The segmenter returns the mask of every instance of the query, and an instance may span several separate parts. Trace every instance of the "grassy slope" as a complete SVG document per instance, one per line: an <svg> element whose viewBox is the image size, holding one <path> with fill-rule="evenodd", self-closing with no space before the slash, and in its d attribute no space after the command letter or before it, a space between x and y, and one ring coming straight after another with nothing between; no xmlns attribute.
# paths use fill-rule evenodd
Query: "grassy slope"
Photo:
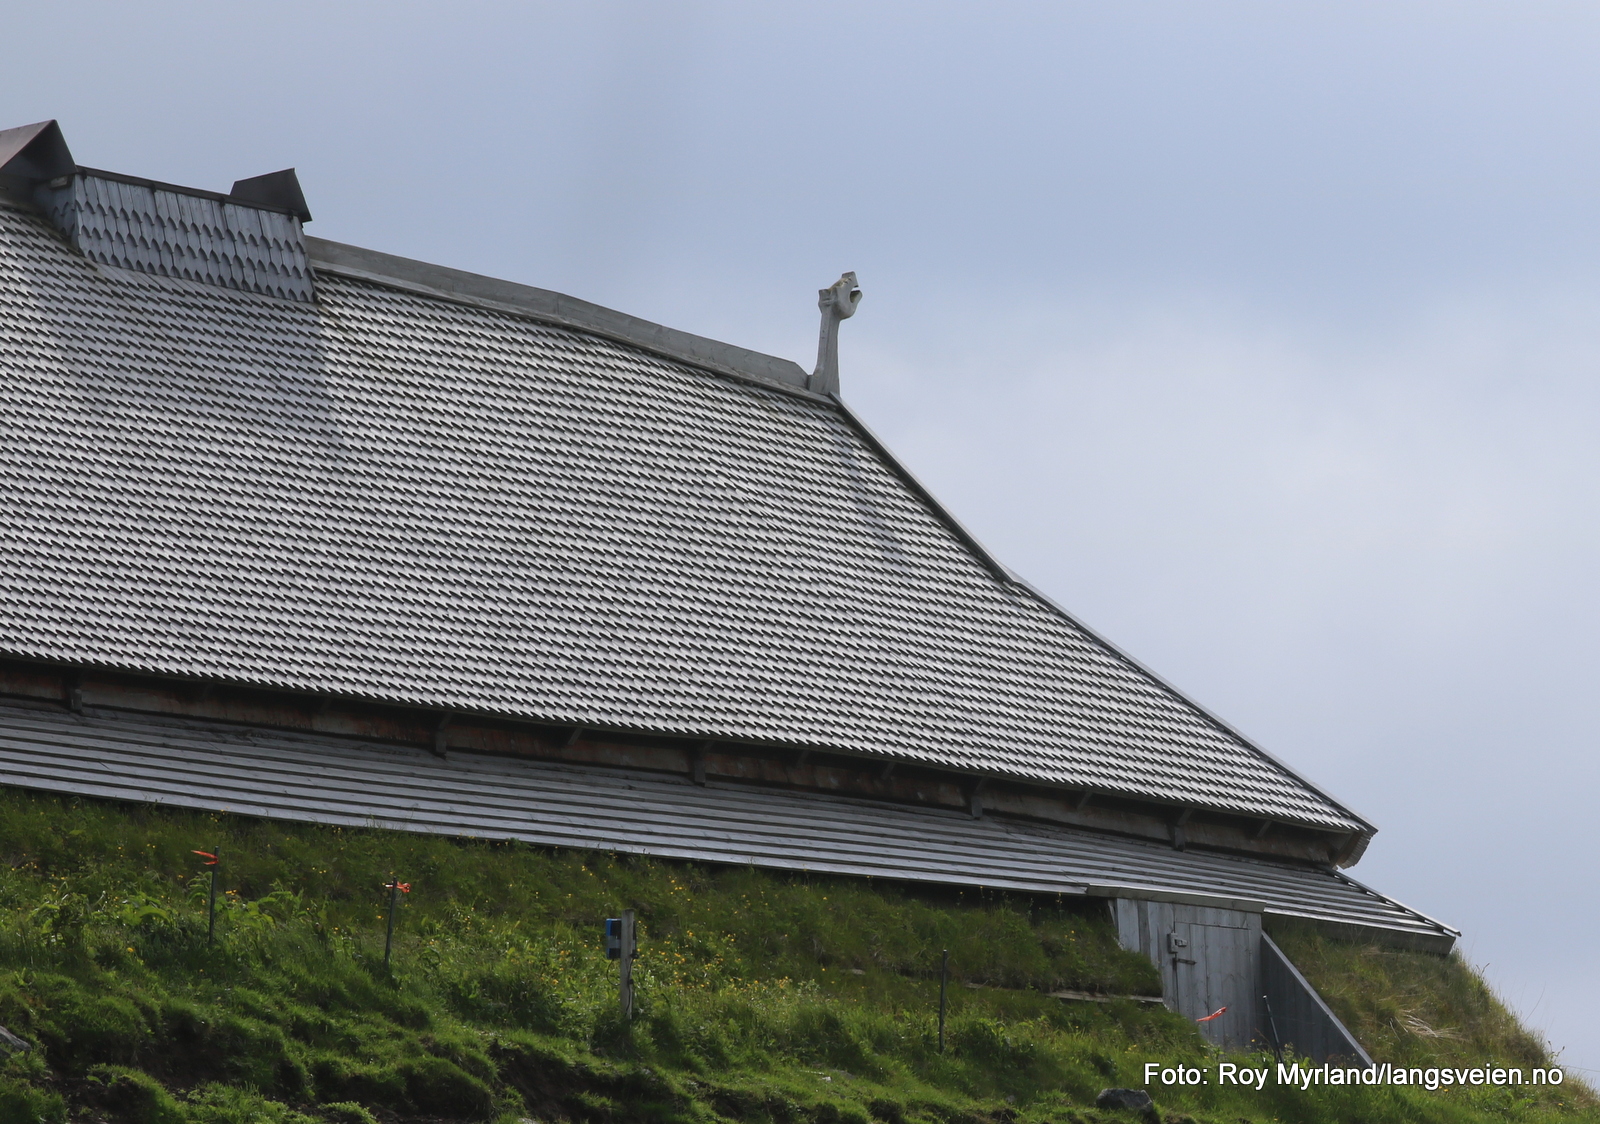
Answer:
<svg viewBox="0 0 1600 1124"><path fill-rule="evenodd" d="M0 793L0 1022L42 1047L0 1063L0 1122L66 1119L168 1122L485 1119L1031 1122L1112 1119L1087 1107L1104 1085L1138 1085L1144 1061L1212 1062L1191 1025L1159 1008L1052 1000L1040 991L1061 987L1125 994L1155 989L1154 968L1117 948L1101 905L919 892L856 881L795 878L368 831L343 831ZM1162 1111L1208 1121L1555 1121L1585 1116L1573 1089L1448 1095L1354 1088L1303 1094L1269 1088L1262 1095L1209 1088L1156 1093ZM616 1018L614 968L597 949L600 919L627 905L640 910L639 1017L630 1033ZM1440 1060L1520 1059L1536 1045L1505 1019L1470 1026L1482 1039L1427 1037ZM216 947L206 946L197 849L221 844L228 892ZM383 882L392 872L415 887L401 912L394 973L381 967ZM952 989L949 1049L936 1052L936 964L945 947L962 984ZM1346 970L1338 948L1289 934L1325 985ZM1433 1017L1434 981L1410 969L1406 1007ZM1402 1020L1379 1052L1420 1033ZM1480 1008L1459 1008L1463 1036Z"/></svg>
<svg viewBox="0 0 1600 1124"><path fill-rule="evenodd" d="M1524 1028L1458 954L1445 956L1329 940L1305 926L1279 923L1268 927L1275 940L1373 1056L1395 1063L1421 1067L1449 1065L1462 1058L1498 1058L1523 1067L1548 1067L1553 1063L1545 1043Z"/></svg>

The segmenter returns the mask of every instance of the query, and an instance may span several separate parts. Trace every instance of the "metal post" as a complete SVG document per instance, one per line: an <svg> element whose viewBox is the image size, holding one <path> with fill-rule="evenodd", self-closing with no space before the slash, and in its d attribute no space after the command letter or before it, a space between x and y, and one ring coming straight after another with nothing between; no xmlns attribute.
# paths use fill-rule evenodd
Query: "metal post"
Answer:
<svg viewBox="0 0 1600 1124"><path fill-rule="evenodd" d="M943 1054L945 1045L945 1036L949 958L949 953L947 949L942 951L939 1009L938 1040L938 1053Z"/></svg>
<svg viewBox="0 0 1600 1124"><path fill-rule="evenodd" d="M635 937L635 913L631 908L622 911L620 939L619 972L619 997L622 1016L625 1024L631 1024L633 1006L633 987L632 974L634 957L636 952Z"/></svg>
<svg viewBox="0 0 1600 1124"><path fill-rule="evenodd" d="M211 863L210 882L208 896L208 944L214 944L217 887L220 864L220 845L213 852L214 856Z"/></svg>
<svg viewBox="0 0 1600 1124"><path fill-rule="evenodd" d="M1281 1041L1275 1022L1275 1018L1267 994L1262 994L1262 999L1267 1017L1269 1031L1276 1060L1281 1064L1283 1060Z"/></svg>
<svg viewBox="0 0 1600 1124"><path fill-rule="evenodd" d="M388 887L390 891L386 927L386 933L384 959L384 967L387 972L390 967L395 913L398 899L399 885L397 878L392 877Z"/></svg>

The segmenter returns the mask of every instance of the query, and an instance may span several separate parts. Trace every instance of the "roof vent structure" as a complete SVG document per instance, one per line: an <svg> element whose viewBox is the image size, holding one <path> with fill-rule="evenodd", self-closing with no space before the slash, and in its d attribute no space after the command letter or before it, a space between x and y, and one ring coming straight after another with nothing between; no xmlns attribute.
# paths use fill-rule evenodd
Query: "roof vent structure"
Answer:
<svg viewBox="0 0 1600 1124"><path fill-rule="evenodd" d="M312 221L295 169L291 168L234 182L229 198L235 202L283 211L296 216L303 223Z"/></svg>
<svg viewBox="0 0 1600 1124"><path fill-rule="evenodd" d="M14 192L20 189L31 190L34 184L72 174L76 167L56 121L51 120L34 124L0 131L0 184Z"/></svg>
<svg viewBox="0 0 1600 1124"><path fill-rule="evenodd" d="M314 296L302 225L311 218L293 168L237 182L231 195L226 195L76 166L55 120L0 132L0 192L33 203L87 258L106 265L309 303Z"/></svg>

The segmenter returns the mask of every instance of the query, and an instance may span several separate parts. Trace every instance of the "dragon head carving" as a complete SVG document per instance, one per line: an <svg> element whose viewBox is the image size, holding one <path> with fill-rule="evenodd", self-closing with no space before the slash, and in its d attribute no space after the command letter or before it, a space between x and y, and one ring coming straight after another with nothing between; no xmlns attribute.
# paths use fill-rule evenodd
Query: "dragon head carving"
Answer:
<svg viewBox="0 0 1600 1124"><path fill-rule="evenodd" d="M862 293L858 286L856 274L852 271L843 273L838 281L831 286L819 291L819 307L825 314L831 312L834 317L840 320L853 316L862 297Z"/></svg>

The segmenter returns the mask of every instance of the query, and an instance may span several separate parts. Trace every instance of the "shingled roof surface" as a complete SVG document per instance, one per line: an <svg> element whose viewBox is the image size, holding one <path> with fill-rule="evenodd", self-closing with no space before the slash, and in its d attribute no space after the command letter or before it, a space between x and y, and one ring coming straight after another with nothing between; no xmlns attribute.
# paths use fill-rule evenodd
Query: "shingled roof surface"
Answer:
<svg viewBox="0 0 1600 1124"><path fill-rule="evenodd" d="M99 266L78 255L38 216L0 207L0 650L12 655L327 693L545 722L856 752L1342 829L1368 830L1361 821L1222 727L1022 587L1000 580L832 403L707 372L531 319L323 273L313 305Z"/></svg>

